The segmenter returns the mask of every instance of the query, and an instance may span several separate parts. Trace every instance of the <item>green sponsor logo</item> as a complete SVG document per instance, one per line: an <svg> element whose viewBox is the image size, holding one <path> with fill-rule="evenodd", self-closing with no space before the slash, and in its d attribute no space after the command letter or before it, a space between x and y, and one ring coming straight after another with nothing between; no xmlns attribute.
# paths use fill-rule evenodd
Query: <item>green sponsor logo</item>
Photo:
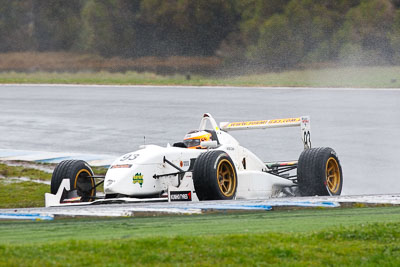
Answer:
<svg viewBox="0 0 400 267"><path fill-rule="evenodd" d="M140 173L136 173L133 178L133 184L138 183L140 184L140 187L142 187L143 181L143 175Z"/></svg>

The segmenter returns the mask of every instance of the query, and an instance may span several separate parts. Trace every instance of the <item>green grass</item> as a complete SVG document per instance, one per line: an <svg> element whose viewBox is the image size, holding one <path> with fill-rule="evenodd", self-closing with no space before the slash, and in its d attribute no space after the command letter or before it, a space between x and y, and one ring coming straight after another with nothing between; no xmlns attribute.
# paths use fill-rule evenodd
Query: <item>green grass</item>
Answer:
<svg viewBox="0 0 400 267"><path fill-rule="evenodd" d="M343 68L331 68L315 70L311 69L298 71L287 71L279 73L272 73L261 75L254 75L238 77L234 78L232 83L247 83L254 86L258 85L279 86L322 87L356 87L387 88L400 88L400 67L345 67Z"/></svg>
<svg viewBox="0 0 400 267"><path fill-rule="evenodd" d="M251 234L233 234L210 236L199 236L195 238L180 237L166 238L130 239L93 241L66 241L35 245L0 245L0 255L3 259L0 266L147 266L224 266L228 265L243 266L256 266L261 265L284 266L354 266L358 265L371 266L398 266L400 262L399 228L400 224L377 224L365 226L361 229L350 227L313 233L297 234L275 233ZM376 235L376 233L386 233L383 237Z"/></svg>
<svg viewBox="0 0 400 267"><path fill-rule="evenodd" d="M382 207L376 208L318 209L261 212L240 214L236 213L226 214L179 216L139 217L128 218L92 219L70 219L56 220L52 222L0 222L0 243L35 243L59 241L72 239L77 240L102 240L132 238L141 238L187 236L214 235L219 234L239 234L273 232L306 232L325 229L340 226L347 226L380 223L400 223L400 207ZM28 235L31 239L25 239Z"/></svg>
<svg viewBox="0 0 400 267"><path fill-rule="evenodd" d="M44 194L50 191L50 187L49 185L26 181L11 181L8 179L0 179L0 208L14 208L37 207L44 207Z"/></svg>
<svg viewBox="0 0 400 267"><path fill-rule="evenodd" d="M222 266L227 265L248 266L271 264L277 266L309 266L332 265L398 266L400 262L400 207L332 209L265 212L246 214L230 214L140 218L58 220L51 222L0 222L0 266L60 266L83 265L105 266L160 265L166 266L187 265Z"/></svg>
<svg viewBox="0 0 400 267"><path fill-rule="evenodd" d="M35 168L20 166L12 166L2 163L0 163L0 176L7 177L26 177L31 179L42 180L51 180L51 178L52 174Z"/></svg>
<svg viewBox="0 0 400 267"><path fill-rule="evenodd" d="M11 166L0 162L0 208L16 208L39 207L44 206L44 194L50 192L50 186L48 185L34 182L13 180L12 178L18 178L22 177L34 180L39 180L50 181L53 173L46 172L33 167L25 167L23 162L19 162L20 166ZM101 167L91 167L96 175L105 175L107 168ZM36 166L44 165L48 165L55 168L54 164L47 164L37 163ZM103 185L101 185L96 189L102 192L103 190ZM30 162L29 164L33 166L35 164Z"/></svg>
<svg viewBox="0 0 400 267"><path fill-rule="evenodd" d="M51 170L55 168L57 164L39 163L21 161L17 161L19 162L14 162L14 165L9 165L6 163L0 163L0 176L7 177L25 177L30 179L50 181L52 176L52 172L48 172L38 169L42 166L47 167ZM95 175L105 175L107 171L107 168L103 167L91 166L92 169ZM27 164L29 164L29 167L26 167Z"/></svg>
<svg viewBox="0 0 400 267"><path fill-rule="evenodd" d="M92 169L95 175L105 175L108 169L108 168L103 167L99 167L91 166Z"/></svg>
<svg viewBox="0 0 400 267"><path fill-rule="evenodd" d="M105 84L128 85L213 85L240 86L264 86L317 87L361 87L384 88L400 88L400 66L394 66L392 67L351 67L301 70L278 72L274 72L262 74L222 77L208 77L196 75L192 75L190 80L187 80L185 75L174 75L164 76L151 73L143 73L131 72L121 73L99 72L61 73L40 72L28 73L4 72L0 74L0 83L49 83L78 84Z"/></svg>
<svg viewBox="0 0 400 267"><path fill-rule="evenodd" d="M22 177L37 180L50 180L52 174L44 171L33 168L21 166L10 166L4 163L0 163L0 186L0 208L13 208L36 207L44 206L44 194L50 191L50 185L27 181L21 181L10 179L11 178L18 178Z"/></svg>

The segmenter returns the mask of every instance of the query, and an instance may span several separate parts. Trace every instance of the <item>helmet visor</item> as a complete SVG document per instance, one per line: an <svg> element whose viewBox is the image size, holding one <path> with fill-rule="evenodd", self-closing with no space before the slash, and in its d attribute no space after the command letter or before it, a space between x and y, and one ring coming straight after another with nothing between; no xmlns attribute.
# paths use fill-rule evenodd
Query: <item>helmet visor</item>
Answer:
<svg viewBox="0 0 400 267"><path fill-rule="evenodd" d="M200 139L186 139L188 140L184 140L183 142L187 148L199 146L200 144Z"/></svg>

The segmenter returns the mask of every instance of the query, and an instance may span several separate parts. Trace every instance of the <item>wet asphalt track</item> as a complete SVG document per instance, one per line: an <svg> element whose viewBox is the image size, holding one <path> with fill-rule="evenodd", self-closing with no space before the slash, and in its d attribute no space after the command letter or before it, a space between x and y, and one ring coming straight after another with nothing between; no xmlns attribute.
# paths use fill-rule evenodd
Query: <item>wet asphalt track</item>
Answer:
<svg viewBox="0 0 400 267"><path fill-rule="evenodd" d="M266 211L284 209L296 209L316 207L325 208L351 207L353 206L400 205L400 194L394 195L389 195L384 195L339 196L301 197L296 197L278 198L262 200L226 200L212 201L190 202L141 202L137 202L133 199L129 199L130 203L124 203L122 202L118 204L112 203L100 205L99 204L83 205L67 205L51 207L33 208L4 209L0 209L0 219L9 219L52 220L57 217L73 217L77 216L92 217L110 217L143 216L169 214L187 214L222 213L240 211Z"/></svg>
<svg viewBox="0 0 400 267"><path fill-rule="evenodd" d="M400 90L380 89L302 89L207 87L146 87L92 86L0 85L0 149L12 149L118 155L135 150L144 142L162 145L180 140L188 130L197 128L203 113L210 112L218 122L225 121L256 120L310 115L312 128L312 146L330 146L336 150L342 163L344 175L343 194L379 194L400 192L400 139ZM299 129L294 128L245 131L232 133L242 144L250 149L266 161L297 159L302 149Z"/></svg>

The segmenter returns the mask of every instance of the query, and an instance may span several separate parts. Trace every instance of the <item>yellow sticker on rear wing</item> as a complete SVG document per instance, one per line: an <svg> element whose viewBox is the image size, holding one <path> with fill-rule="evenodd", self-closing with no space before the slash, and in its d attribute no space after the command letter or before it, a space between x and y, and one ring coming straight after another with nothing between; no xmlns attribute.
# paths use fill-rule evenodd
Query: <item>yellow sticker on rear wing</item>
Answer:
<svg viewBox="0 0 400 267"><path fill-rule="evenodd" d="M224 131L230 131L252 129L262 129L273 128L290 127L301 126L302 136L303 143L305 148L311 148L310 127L310 116L301 116L303 117L293 118L278 119L266 120L248 121L240 122L224 122L220 123L220 129Z"/></svg>
<svg viewBox="0 0 400 267"><path fill-rule="evenodd" d="M279 127L285 127L300 126L301 122L301 118L288 118L284 119L262 120L254 121L234 122L228 123L230 122L221 123L220 126L221 129L227 131L237 130L250 129L261 129Z"/></svg>

